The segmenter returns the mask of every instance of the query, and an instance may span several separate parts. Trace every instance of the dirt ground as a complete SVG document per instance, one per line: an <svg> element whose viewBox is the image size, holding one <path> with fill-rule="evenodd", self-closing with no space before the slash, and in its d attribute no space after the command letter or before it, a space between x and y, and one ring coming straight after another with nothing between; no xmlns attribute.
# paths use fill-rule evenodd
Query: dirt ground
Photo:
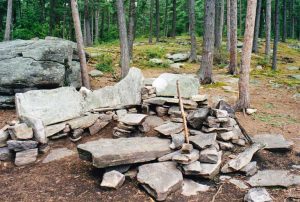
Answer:
<svg viewBox="0 0 300 202"><path fill-rule="evenodd" d="M119 190L108 190L100 187L103 170L93 168L90 162L81 161L76 155L66 159L46 164L41 163L45 155L39 157L38 161L33 165L17 167L10 163L0 162L0 201L154 201L135 180L126 179L125 183ZM268 79L257 77L251 77L251 106L259 110L256 114L249 116L245 116L241 113L237 114L240 121L249 134L254 135L261 133L279 133L284 135L288 139L294 141L294 147L292 151L286 152L277 152L261 151L253 157L258 163L259 169L288 169L300 175L300 171L292 170L291 165L300 165L300 100L292 97L299 90L286 86L274 87L273 83ZM216 192L220 189L215 201L223 202L224 201L242 201L246 192L227 182L220 182L216 179L216 185L211 182L193 178L196 180L209 184L213 187L208 192L200 193L196 196L188 197L184 197L178 192L171 195L167 198L167 201L211 201ZM201 87L200 92L201 94L205 93L209 95L211 105L217 97L223 98L233 105L238 95L237 92L237 82L231 82L232 78L227 76L225 70L215 69L214 73L216 81L222 81L228 86L232 87L233 91L227 92L222 86L216 87ZM300 201L300 187L292 187L288 189L277 187L267 189L275 201ZM144 77L154 77L164 72L187 73L195 73L199 65L190 65L181 70L163 69L143 69ZM94 89L115 83L117 81L109 74L105 74L105 76L91 81ZM112 123L98 134L92 137L88 136L83 138L78 144L88 141L100 138L111 138L113 125ZM15 110L0 110L0 129L8 121L16 119ZM65 139L50 142L51 148L57 148L66 147L75 151L77 145L66 139ZM240 174L239 179L248 179Z"/></svg>

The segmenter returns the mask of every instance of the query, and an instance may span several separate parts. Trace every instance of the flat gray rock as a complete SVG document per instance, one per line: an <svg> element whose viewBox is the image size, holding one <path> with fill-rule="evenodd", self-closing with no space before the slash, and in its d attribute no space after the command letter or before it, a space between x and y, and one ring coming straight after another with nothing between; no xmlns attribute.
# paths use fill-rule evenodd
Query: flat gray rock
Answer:
<svg viewBox="0 0 300 202"><path fill-rule="evenodd" d="M255 187L264 186L268 187L271 186L278 186L287 187L295 185L300 185L300 175L295 175L288 172L290 171L282 170L265 170L263 171L259 171L247 181L251 186Z"/></svg>
<svg viewBox="0 0 300 202"><path fill-rule="evenodd" d="M181 132L183 129L183 125L184 124L180 123L169 122L154 128L155 130L163 135L167 136L171 136L172 134L176 134Z"/></svg>
<svg viewBox="0 0 300 202"><path fill-rule="evenodd" d="M89 73L90 76L93 77L99 77L103 76L103 72L102 72L98 70L91 70Z"/></svg>
<svg viewBox="0 0 300 202"><path fill-rule="evenodd" d="M235 158L230 160L223 166L221 171L224 173L228 173L241 170L243 168L248 164L250 163L254 154L265 146L260 143L254 143L254 144L247 148Z"/></svg>
<svg viewBox="0 0 300 202"><path fill-rule="evenodd" d="M195 161L195 162L185 165L182 165L182 171L184 175L199 175L202 170L201 163L199 161Z"/></svg>
<svg viewBox="0 0 300 202"><path fill-rule="evenodd" d="M217 133L201 133L201 132L194 136L192 136L190 137L190 141L196 148L203 149L214 144L216 141L216 139Z"/></svg>
<svg viewBox="0 0 300 202"><path fill-rule="evenodd" d="M236 186L240 189L245 190L249 188L243 181L236 179L232 179L234 178L228 180L228 181Z"/></svg>
<svg viewBox="0 0 300 202"><path fill-rule="evenodd" d="M247 176L251 176L255 174L258 170L257 166L257 162L255 161L249 163L244 167L240 170L240 171L244 172L246 175Z"/></svg>
<svg viewBox="0 0 300 202"><path fill-rule="evenodd" d="M77 146L79 157L84 160L92 161L94 166L98 168L102 168L112 166L152 161L169 153L171 153L171 149L169 148L170 140L153 137L136 137L132 138L106 139L101 139L94 141L88 142Z"/></svg>
<svg viewBox="0 0 300 202"><path fill-rule="evenodd" d="M185 141L185 137L183 133L184 132L180 132L182 133L174 134L171 135L172 139L172 143L170 144L170 148L173 149L180 149L184 143Z"/></svg>
<svg viewBox="0 0 300 202"><path fill-rule="evenodd" d="M181 153L181 152L182 151L179 150L175 151L171 153L169 153L159 158L158 159L159 162L167 161L171 161L173 157L174 156Z"/></svg>
<svg viewBox="0 0 300 202"><path fill-rule="evenodd" d="M43 163L48 163L53 161L60 160L67 157L71 156L75 154L75 152L73 152L73 151L66 148L57 148L59 149L55 149L51 150L47 157L43 160Z"/></svg>
<svg viewBox="0 0 300 202"><path fill-rule="evenodd" d="M177 154L172 157L172 160L178 163L183 164L185 165L190 164L198 160L199 158L199 151L195 149L194 149L189 153L181 153Z"/></svg>
<svg viewBox="0 0 300 202"><path fill-rule="evenodd" d="M121 187L125 181L125 175L115 170L111 171L104 174L103 179L101 183L101 186L104 187L117 189Z"/></svg>
<svg viewBox="0 0 300 202"><path fill-rule="evenodd" d="M265 144L265 149L291 149L294 143L291 141L286 140L283 135L279 134L259 134L261 135L257 135L251 138L254 142L258 142L264 144Z"/></svg>
<svg viewBox="0 0 300 202"><path fill-rule="evenodd" d="M265 188L254 188L250 189L246 195L245 194L244 201L247 202L271 202L273 201L272 198Z"/></svg>
<svg viewBox="0 0 300 202"><path fill-rule="evenodd" d="M9 136L9 132L6 130L4 130L0 129L0 148L3 147L4 147L8 144L6 143Z"/></svg>
<svg viewBox="0 0 300 202"><path fill-rule="evenodd" d="M15 161L15 165L18 166L22 166L34 163L36 160L38 154L38 150L37 148L35 149L31 149L19 152L16 153Z"/></svg>
<svg viewBox="0 0 300 202"><path fill-rule="evenodd" d="M200 173L199 172L199 176L202 176L204 178L213 179L219 172L222 161L222 151L220 151L219 154L218 158L218 162L216 164L202 163L201 162L201 167L202 169Z"/></svg>
<svg viewBox="0 0 300 202"><path fill-rule="evenodd" d="M11 135L13 139L25 140L33 138L33 132L32 128L28 127L25 123L19 123L21 124L17 124L9 128L10 132Z"/></svg>
<svg viewBox="0 0 300 202"><path fill-rule="evenodd" d="M120 117L119 122L126 123L124 124L131 125L140 125L147 116L148 115L142 114L125 114L124 116Z"/></svg>
<svg viewBox="0 0 300 202"><path fill-rule="evenodd" d="M189 54L187 53L177 53L175 54L168 54L167 57L168 59L173 61L174 62L181 62L185 61L189 59Z"/></svg>
<svg viewBox="0 0 300 202"><path fill-rule="evenodd" d="M16 101L17 113L18 117L33 117L42 120L46 126L52 124L65 121L71 119L81 116L84 112L83 103L84 100L80 93L75 90L77 89L70 87L64 87L51 90L41 90L31 91L24 93L16 93Z"/></svg>
<svg viewBox="0 0 300 202"><path fill-rule="evenodd" d="M183 184L182 190L181 194L185 196L190 196L199 194L197 193L199 192L205 192L209 190L210 188L209 186L195 182L195 181L188 179L184 179Z"/></svg>
<svg viewBox="0 0 300 202"><path fill-rule="evenodd" d="M194 76L196 75L173 74L169 73L163 73L156 79L154 81L152 85L156 88L156 92L157 96L177 96L177 91L176 82L178 79L180 84L181 96L184 98L189 98L193 96L198 94L199 88L200 87L199 80Z"/></svg>
<svg viewBox="0 0 300 202"><path fill-rule="evenodd" d="M174 162L162 162L158 163L146 164L139 167L139 171L137 176L137 180L139 181L149 194L153 196L156 200L161 201L165 200L169 194L181 188L183 182L183 178L182 174L176 167L176 163Z"/></svg>
<svg viewBox="0 0 300 202"><path fill-rule="evenodd" d="M10 150L15 150L13 151L17 152L25 150L37 148L38 143L37 141L29 140L25 141L13 140L9 140L8 142L7 140L7 145Z"/></svg>
<svg viewBox="0 0 300 202"><path fill-rule="evenodd" d="M8 147L2 147L4 148L0 148L0 161L9 161L11 160L13 155L12 154L12 153L9 149Z"/></svg>
<svg viewBox="0 0 300 202"><path fill-rule="evenodd" d="M293 74L295 75L290 75L291 78L298 80L300 80L300 74Z"/></svg>
<svg viewBox="0 0 300 202"><path fill-rule="evenodd" d="M203 122L205 121L209 114L210 110L211 109L204 107L206 108L201 108L194 111L187 116L187 120L190 125L194 128L197 129L201 129L202 125Z"/></svg>
<svg viewBox="0 0 300 202"><path fill-rule="evenodd" d="M200 152L200 156L199 158L200 162L206 163L210 163L214 164L218 162L218 157L219 159L218 155L219 157L218 151L213 145L212 147L205 149Z"/></svg>

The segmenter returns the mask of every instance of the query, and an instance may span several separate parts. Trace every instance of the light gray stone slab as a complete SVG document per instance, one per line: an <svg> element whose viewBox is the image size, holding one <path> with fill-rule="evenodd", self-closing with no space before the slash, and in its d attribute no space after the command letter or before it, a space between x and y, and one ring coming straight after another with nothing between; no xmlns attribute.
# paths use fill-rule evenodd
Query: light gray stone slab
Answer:
<svg viewBox="0 0 300 202"><path fill-rule="evenodd" d="M239 188L240 189L245 190L249 188L243 181L237 179L231 178L233 179L229 179L229 182L233 184Z"/></svg>
<svg viewBox="0 0 300 202"><path fill-rule="evenodd" d="M272 198L265 188L254 188L250 189L246 195L245 194L244 201L247 202L271 202L273 201Z"/></svg>
<svg viewBox="0 0 300 202"><path fill-rule="evenodd" d="M181 188L183 182L183 178L182 174L176 167L176 163L174 162L162 162L158 163L146 164L139 167L139 171L137 176L137 180L139 181L149 194L153 196L156 200L161 201L165 200L169 194Z"/></svg>
<svg viewBox="0 0 300 202"><path fill-rule="evenodd" d="M164 124L154 128L155 130L163 135L167 136L171 136L169 135L180 133L183 129L183 124L181 123L168 122Z"/></svg>
<svg viewBox="0 0 300 202"><path fill-rule="evenodd" d="M104 174L103 179L101 183L101 186L104 187L117 189L121 187L125 181L125 175L115 170L111 171Z"/></svg>
<svg viewBox="0 0 300 202"><path fill-rule="evenodd" d="M38 153L38 149L36 148L37 149L32 149L26 150L19 152L16 153L15 161L15 165L18 166L22 166L34 163L36 160Z"/></svg>
<svg viewBox="0 0 300 202"><path fill-rule="evenodd" d="M21 124L17 124L9 128L10 132L11 131L10 133L13 139L25 140L33 138L33 132L32 128L28 127L25 123L19 123Z"/></svg>
<svg viewBox="0 0 300 202"><path fill-rule="evenodd" d="M182 190L181 194L185 196L190 196L199 194L197 193L199 192L205 192L209 190L210 188L209 186L195 182L195 181L188 179L184 179L183 184Z"/></svg>
<svg viewBox="0 0 300 202"><path fill-rule="evenodd" d="M177 154L172 157L172 160L178 163L183 164L185 165L190 164L198 160L199 158L199 151L195 149L194 149L189 153L181 153Z"/></svg>
<svg viewBox="0 0 300 202"><path fill-rule="evenodd" d="M5 147L7 144L6 143L9 136L9 132L6 130L4 130L0 129L0 148L3 147Z"/></svg>
<svg viewBox="0 0 300 202"><path fill-rule="evenodd" d="M144 120L147 116L148 115L142 114L125 114L125 115L119 118L119 122L126 123L124 124L131 125L140 125Z"/></svg>
<svg viewBox="0 0 300 202"><path fill-rule="evenodd" d="M79 157L84 160L92 161L94 166L98 168L102 168L112 166L128 164L151 161L163 156L169 153L171 153L171 149L169 148L170 140L153 137L135 137L133 138L105 139L101 139L83 144L78 145L77 148L79 153Z"/></svg>
<svg viewBox="0 0 300 202"><path fill-rule="evenodd" d="M251 138L254 142L258 142L264 144L265 144L265 149L291 149L294 143L291 141L285 139L283 135L279 134L259 134L261 135L257 135Z"/></svg>
<svg viewBox="0 0 300 202"><path fill-rule="evenodd" d="M202 170L201 163L199 161L195 161L195 162L185 165L182 165L182 171L184 175L199 175Z"/></svg>
<svg viewBox="0 0 300 202"><path fill-rule="evenodd" d="M190 141L196 148L203 149L214 144L216 141L216 139L217 133L201 133L190 137Z"/></svg>
<svg viewBox="0 0 300 202"><path fill-rule="evenodd" d="M218 154L218 150L213 146L211 147L210 147L201 151L200 153L200 157L199 158L200 162L206 163L210 163L214 164L218 162L219 155Z"/></svg>
<svg viewBox="0 0 300 202"><path fill-rule="evenodd" d="M174 62L180 62L185 61L189 59L189 53L178 53L174 54L168 54L167 57L168 59L173 61Z"/></svg>
<svg viewBox="0 0 300 202"><path fill-rule="evenodd" d="M43 163L48 163L54 161L61 160L61 159L69 157L75 154L75 152L66 148L57 148L59 149L54 149L50 151L50 152L47 156L42 162Z"/></svg>
<svg viewBox="0 0 300 202"><path fill-rule="evenodd" d="M17 152L25 150L37 148L38 142L31 140L22 141L16 140L9 140L8 142L7 140L7 145L10 150L15 150L13 151Z"/></svg>
<svg viewBox="0 0 300 202"><path fill-rule="evenodd" d="M202 163L201 164L202 169L199 175L203 177L204 178L206 178L211 179L215 177L213 176L216 176L219 172L222 161L222 151L220 151L219 154L218 158L218 162L216 164Z"/></svg>

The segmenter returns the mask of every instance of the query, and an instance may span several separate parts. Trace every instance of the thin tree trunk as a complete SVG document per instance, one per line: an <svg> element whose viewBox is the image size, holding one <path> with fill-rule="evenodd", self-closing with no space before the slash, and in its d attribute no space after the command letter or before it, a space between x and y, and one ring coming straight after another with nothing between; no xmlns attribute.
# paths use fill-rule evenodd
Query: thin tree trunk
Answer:
<svg viewBox="0 0 300 202"><path fill-rule="evenodd" d="M164 21L164 33L165 37L167 37L168 31L167 27L168 21L168 0L166 0L165 8Z"/></svg>
<svg viewBox="0 0 300 202"><path fill-rule="evenodd" d="M237 0L230 0L230 57L229 72L230 74L235 75L237 72Z"/></svg>
<svg viewBox="0 0 300 202"><path fill-rule="evenodd" d="M227 27L226 29L227 31L227 44L226 48L227 46L227 51L230 51L230 40L231 42L230 37L230 0L227 0L227 17L226 21L227 25L226 23Z"/></svg>
<svg viewBox="0 0 300 202"><path fill-rule="evenodd" d="M275 32L274 36L273 51L272 70L277 70L277 51L278 47L279 33L280 26L279 25L279 0L275 0Z"/></svg>
<svg viewBox="0 0 300 202"><path fill-rule="evenodd" d="M155 1L156 7L156 42L159 42L160 35L159 31L160 33L160 13L159 0L157 0Z"/></svg>
<svg viewBox="0 0 300 202"><path fill-rule="evenodd" d="M12 19L12 5L13 7L12 3L13 4L12 0L8 0L7 3L7 10L6 25L4 37L4 41L8 41L11 40L11 35Z"/></svg>
<svg viewBox="0 0 300 202"><path fill-rule="evenodd" d="M224 17L224 0L218 0L216 3L216 9L215 7L216 12L215 23L215 48L219 51L220 51L222 44L223 29Z"/></svg>
<svg viewBox="0 0 300 202"><path fill-rule="evenodd" d="M85 0L84 9L84 18L86 33L85 31L86 35L86 46L91 46L92 44L91 26L91 24L89 16L89 0Z"/></svg>
<svg viewBox="0 0 300 202"><path fill-rule="evenodd" d="M77 45L79 58L80 59L81 73L83 86L84 86L89 89L90 89L90 83L88 74L87 70L86 57L84 49L82 33L80 23L78 8L77 0L71 0L72 15L73 17L74 24L76 36Z"/></svg>
<svg viewBox="0 0 300 202"><path fill-rule="evenodd" d="M128 38L129 50L129 54L131 59L132 59L133 53L133 45L135 37L135 33L136 27L135 23L136 21L136 9L135 0L130 0L129 18Z"/></svg>
<svg viewBox="0 0 300 202"><path fill-rule="evenodd" d="M266 0L266 43L265 50L266 58L269 59L270 55L270 49L271 33L271 0Z"/></svg>
<svg viewBox="0 0 300 202"><path fill-rule="evenodd" d="M291 0L291 15L290 13L291 17L291 37L294 38L295 38L295 23L294 8L294 0Z"/></svg>
<svg viewBox="0 0 300 202"><path fill-rule="evenodd" d="M176 36L176 16L177 18L176 9L176 0L173 0L173 4L172 15L172 28L171 37L175 38Z"/></svg>
<svg viewBox="0 0 300 202"><path fill-rule="evenodd" d="M98 7L95 12L95 38L94 40L96 44L99 40L99 21L100 11Z"/></svg>
<svg viewBox="0 0 300 202"><path fill-rule="evenodd" d="M239 21L240 35L242 35L242 0L239 0L239 12L240 10L239 15Z"/></svg>
<svg viewBox="0 0 300 202"><path fill-rule="evenodd" d="M189 61L192 62L197 62L197 49L196 51L197 45L196 39L195 26L195 0L189 0L189 30L191 41L191 51Z"/></svg>
<svg viewBox="0 0 300 202"><path fill-rule="evenodd" d="M256 13L255 28L254 34L253 45L253 50L251 50L255 53L259 52L258 51L258 40L259 34L260 24L260 20L261 10L262 0L258 0L257 5Z"/></svg>
<svg viewBox="0 0 300 202"><path fill-rule="evenodd" d="M130 60L128 44L128 40L125 15L123 0L118 0L116 1L117 7L118 20L119 34L120 41L121 55L121 75L123 79L129 72Z"/></svg>
<svg viewBox="0 0 300 202"><path fill-rule="evenodd" d="M283 33L282 37L282 41L285 42L286 42L287 34L287 17L286 13L287 7L286 0L283 0L283 26L282 30L283 28L282 33Z"/></svg>
<svg viewBox="0 0 300 202"><path fill-rule="evenodd" d="M55 12L55 0L50 0L50 11L49 26L49 35L51 36L53 35L54 27L56 13Z"/></svg>
<svg viewBox="0 0 300 202"><path fill-rule="evenodd" d="M152 43L153 29L153 14L154 0L150 0L150 14L149 19L150 17L149 33L149 43Z"/></svg>
<svg viewBox="0 0 300 202"><path fill-rule="evenodd" d="M248 0L247 3L247 9L246 24L242 54L241 65L239 84L239 98L237 102L236 109L246 109L250 107L250 103L249 82L249 77L251 58L251 54L253 42L254 29L255 23L255 19L257 0Z"/></svg>
<svg viewBox="0 0 300 202"><path fill-rule="evenodd" d="M204 28L203 43L203 47L201 65L199 73L199 81L203 84L208 84L213 82L212 75L213 60L214 50L214 34L215 14L215 0L206 0L205 3L205 11Z"/></svg>
<svg viewBox="0 0 300 202"><path fill-rule="evenodd" d="M103 7L102 9L101 18L100 33L100 38L102 38L103 40L104 36L104 26L105 22L104 24L105 20L105 11L104 13L105 8Z"/></svg>

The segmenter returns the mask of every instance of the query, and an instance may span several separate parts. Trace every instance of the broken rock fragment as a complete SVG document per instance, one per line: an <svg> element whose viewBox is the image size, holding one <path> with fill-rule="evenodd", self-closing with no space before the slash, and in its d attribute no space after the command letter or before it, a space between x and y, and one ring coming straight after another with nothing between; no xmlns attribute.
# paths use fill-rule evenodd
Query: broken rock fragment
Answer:
<svg viewBox="0 0 300 202"><path fill-rule="evenodd" d="M139 171L137 176L137 180L139 181L149 194L153 196L156 200L161 201L165 200L169 194L181 188L183 182L183 178L182 174L176 167L176 163L174 162L162 162L158 163L146 164L139 167Z"/></svg>
<svg viewBox="0 0 300 202"><path fill-rule="evenodd" d="M215 164L205 163L201 163L201 167L202 169L199 175L203 177L204 178L212 179L215 176L219 173L219 171L222 161L222 151L219 151L218 154L218 162Z"/></svg>
<svg viewBox="0 0 300 202"><path fill-rule="evenodd" d="M154 129L158 132L162 134L162 135L169 136L173 134L180 133L183 129L183 124L181 123L177 123L170 122L166 123L155 128Z"/></svg>
<svg viewBox="0 0 300 202"><path fill-rule="evenodd" d="M293 142L291 141L286 140L283 135L279 134L260 134L262 135L257 135L253 137L252 138L253 141L256 142L260 143L265 144L265 149L272 149L270 150L279 149L277 150L284 149L291 149L293 145Z"/></svg>
<svg viewBox="0 0 300 202"><path fill-rule="evenodd" d="M8 147L2 147L4 148L0 148L0 161L10 161L12 158L12 153L9 149Z"/></svg>
<svg viewBox="0 0 300 202"><path fill-rule="evenodd" d="M33 132L32 128L28 127L25 123L20 123L22 124L18 124L14 126L10 127L10 133L13 139L15 139L24 140L33 138Z"/></svg>
<svg viewBox="0 0 300 202"><path fill-rule="evenodd" d="M186 175L199 175L202 169L201 164L199 161L195 161L195 162L185 165L182 165L182 170L185 176Z"/></svg>
<svg viewBox="0 0 300 202"><path fill-rule="evenodd" d="M140 114L126 114L120 118L119 121L120 122L124 123L128 125L140 125L144 120L147 116L148 115Z"/></svg>
<svg viewBox="0 0 300 202"><path fill-rule="evenodd" d="M25 150L37 148L38 142L31 140L24 141L14 140L9 140L8 142L7 140L7 145L10 150L15 150L13 151L17 152Z"/></svg>
<svg viewBox="0 0 300 202"><path fill-rule="evenodd" d="M185 196L188 196L197 195L198 192L204 192L208 191L210 187L206 185L198 183L192 180L188 179L184 179L183 184L182 190L181 194Z"/></svg>
<svg viewBox="0 0 300 202"><path fill-rule="evenodd" d="M17 166L21 166L30 164L35 162L38 154L38 150L37 148L35 149L31 149L19 152L16 153L15 161L15 165Z"/></svg>
<svg viewBox="0 0 300 202"><path fill-rule="evenodd" d="M172 157L172 160L181 164L189 164L198 160L199 158L199 151L195 149L194 149L189 153L181 153L177 154Z"/></svg>
<svg viewBox="0 0 300 202"><path fill-rule="evenodd" d="M203 133L199 131L197 134L198 135L192 136L190 137L190 141L194 146L196 148L203 149L209 146L214 144L216 141L216 139L217 133Z"/></svg>
<svg viewBox="0 0 300 202"><path fill-rule="evenodd" d="M48 163L50 162L59 160L64 158L69 157L75 154L75 152L73 152L73 151L66 148L60 148L52 150L51 151L48 155L43 161L43 163Z"/></svg>
<svg viewBox="0 0 300 202"><path fill-rule="evenodd" d="M190 125L194 128L196 129L200 129L202 126L202 124L206 119L210 111L210 109L205 107L206 108L201 108L194 111L187 116L187 120Z"/></svg>
<svg viewBox="0 0 300 202"><path fill-rule="evenodd" d="M101 186L104 187L117 189L121 187L123 184L125 180L125 175L115 170L112 171L108 172L107 172L103 175L103 179L101 183Z"/></svg>
<svg viewBox="0 0 300 202"><path fill-rule="evenodd" d="M210 163L214 164L218 162L218 152L216 148L212 146L212 147L205 149L200 152L200 156L199 158L200 162L206 163Z"/></svg>
<svg viewBox="0 0 300 202"><path fill-rule="evenodd" d="M273 201L271 196L269 194L265 188L253 188L251 189L250 189L246 195L245 194L244 201L247 202L271 202Z"/></svg>

